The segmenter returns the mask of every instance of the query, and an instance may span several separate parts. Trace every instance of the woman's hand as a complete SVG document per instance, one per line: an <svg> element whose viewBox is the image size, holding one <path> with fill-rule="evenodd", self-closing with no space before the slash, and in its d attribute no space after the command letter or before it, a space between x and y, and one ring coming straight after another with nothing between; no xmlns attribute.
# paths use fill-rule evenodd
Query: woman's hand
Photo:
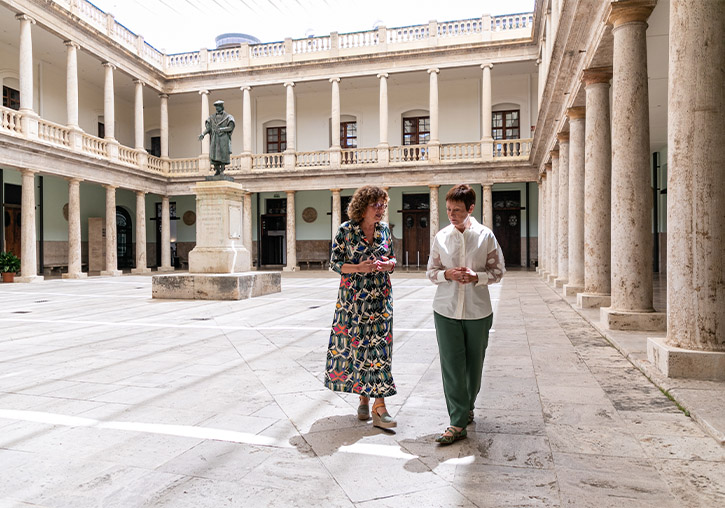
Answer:
<svg viewBox="0 0 725 508"><path fill-rule="evenodd" d="M478 283L478 276L476 272L467 267L454 267L456 268L447 269L445 272L445 279L453 281L463 284L474 283Z"/></svg>
<svg viewBox="0 0 725 508"><path fill-rule="evenodd" d="M364 273L371 273L376 271L376 261L372 258L361 262L357 266L357 271Z"/></svg>
<svg viewBox="0 0 725 508"><path fill-rule="evenodd" d="M380 260L375 261L375 271L392 271L395 265L395 261L391 260L385 256L381 256Z"/></svg>

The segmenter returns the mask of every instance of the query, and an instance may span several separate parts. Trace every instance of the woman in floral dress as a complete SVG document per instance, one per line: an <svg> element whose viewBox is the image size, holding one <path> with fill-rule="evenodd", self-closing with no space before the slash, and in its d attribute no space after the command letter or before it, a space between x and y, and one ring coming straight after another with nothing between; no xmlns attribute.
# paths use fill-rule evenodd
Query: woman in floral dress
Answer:
<svg viewBox="0 0 725 508"><path fill-rule="evenodd" d="M387 207L388 195L384 189L374 186L363 186L355 192L348 207L348 214L351 220L341 225L333 242L330 268L341 275L340 284L328 349L324 385L331 390L359 394L358 418L365 421L370 418L369 399L376 398L372 411L373 425L382 428L391 428L398 425L385 408L385 397L397 394L391 371L392 347L392 319L393 305L390 276L396 264L389 225L381 221Z"/></svg>

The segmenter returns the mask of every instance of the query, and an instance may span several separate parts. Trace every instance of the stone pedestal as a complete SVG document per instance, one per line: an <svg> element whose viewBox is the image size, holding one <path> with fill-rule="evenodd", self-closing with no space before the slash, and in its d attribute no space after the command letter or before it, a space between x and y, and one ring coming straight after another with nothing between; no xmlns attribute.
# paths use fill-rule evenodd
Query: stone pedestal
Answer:
<svg viewBox="0 0 725 508"><path fill-rule="evenodd" d="M590 308L609 307L611 304L611 294L578 293L577 296L577 303L578 307L583 308Z"/></svg>
<svg viewBox="0 0 725 508"><path fill-rule="evenodd" d="M189 254L189 273L212 273L216 274L235 273L249 271L251 267L251 255L243 244L242 225L243 197L244 191L242 185L226 181L205 181L196 183L195 189L197 204L197 244Z"/></svg>
<svg viewBox="0 0 725 508"><path fill-rule="evenodd" d="M658 312L636 311L619 310L608 307L602 307L600 310L600 322L605 328L613 330L638 331L666 331L666 314Z"/></svg>
<svg viewBox="0 0 725 508"><path fill-rule="evenodd" d="M583 285L580 285L568 283L563 285L563 291L565 296L576 296L584 290Z"/></svg>
<svg viewBox="0 0 725 508"><path fill-rule="evenodd" d="M251 258L249 250L244 246L243 217L244 206L243 201L245 192L240 184L224 180L197 182L195 189L197 204L197 245L189 254L189 274L179 274L157 275L152 277L152 297L167 299L240 300L281 291L281 274L277 272L250 272Z"/></svg>
<svg viewBox="0 0 725 508"><path fill-rule="evenodd" d="M647 347L648 358L663 375L672 378L682 378L725 381L725 352L684 349L668 345L665 338L648 338Z"/></svg>

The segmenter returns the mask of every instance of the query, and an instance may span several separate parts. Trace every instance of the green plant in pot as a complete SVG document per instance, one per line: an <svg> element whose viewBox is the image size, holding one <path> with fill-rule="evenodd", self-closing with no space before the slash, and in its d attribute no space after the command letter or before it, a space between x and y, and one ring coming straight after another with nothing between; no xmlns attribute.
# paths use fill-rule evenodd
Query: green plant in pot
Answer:
<svg viewBox="0 0 725 508"><path fill-rule="evenodd" d="M20 270L21 266L20 259L11 252L0 252L0 273L2 273L2 278L3 282L13 282L15 274Z"/></svg>

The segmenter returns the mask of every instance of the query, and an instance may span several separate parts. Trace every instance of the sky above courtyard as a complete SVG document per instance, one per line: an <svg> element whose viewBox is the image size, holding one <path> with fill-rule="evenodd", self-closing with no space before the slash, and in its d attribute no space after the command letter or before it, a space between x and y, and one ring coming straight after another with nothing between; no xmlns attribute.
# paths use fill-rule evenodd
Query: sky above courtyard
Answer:
<svg viewBox="0 0 725 508"><path fill-rule="evenodd" d="M223 33L240 32L255 36L263 42L282 41L286 36L297 39L312 35L322 36L334 31L345 33L370 30L376 25L399 27L426 23L431 20L443 21L476 18L484 14L499 15L533 11L535 0L274 0L90 0L99 8L114 15L117 21L133 32L144 37L149 44L169 54L215 47L215 37Z"/></svg>

